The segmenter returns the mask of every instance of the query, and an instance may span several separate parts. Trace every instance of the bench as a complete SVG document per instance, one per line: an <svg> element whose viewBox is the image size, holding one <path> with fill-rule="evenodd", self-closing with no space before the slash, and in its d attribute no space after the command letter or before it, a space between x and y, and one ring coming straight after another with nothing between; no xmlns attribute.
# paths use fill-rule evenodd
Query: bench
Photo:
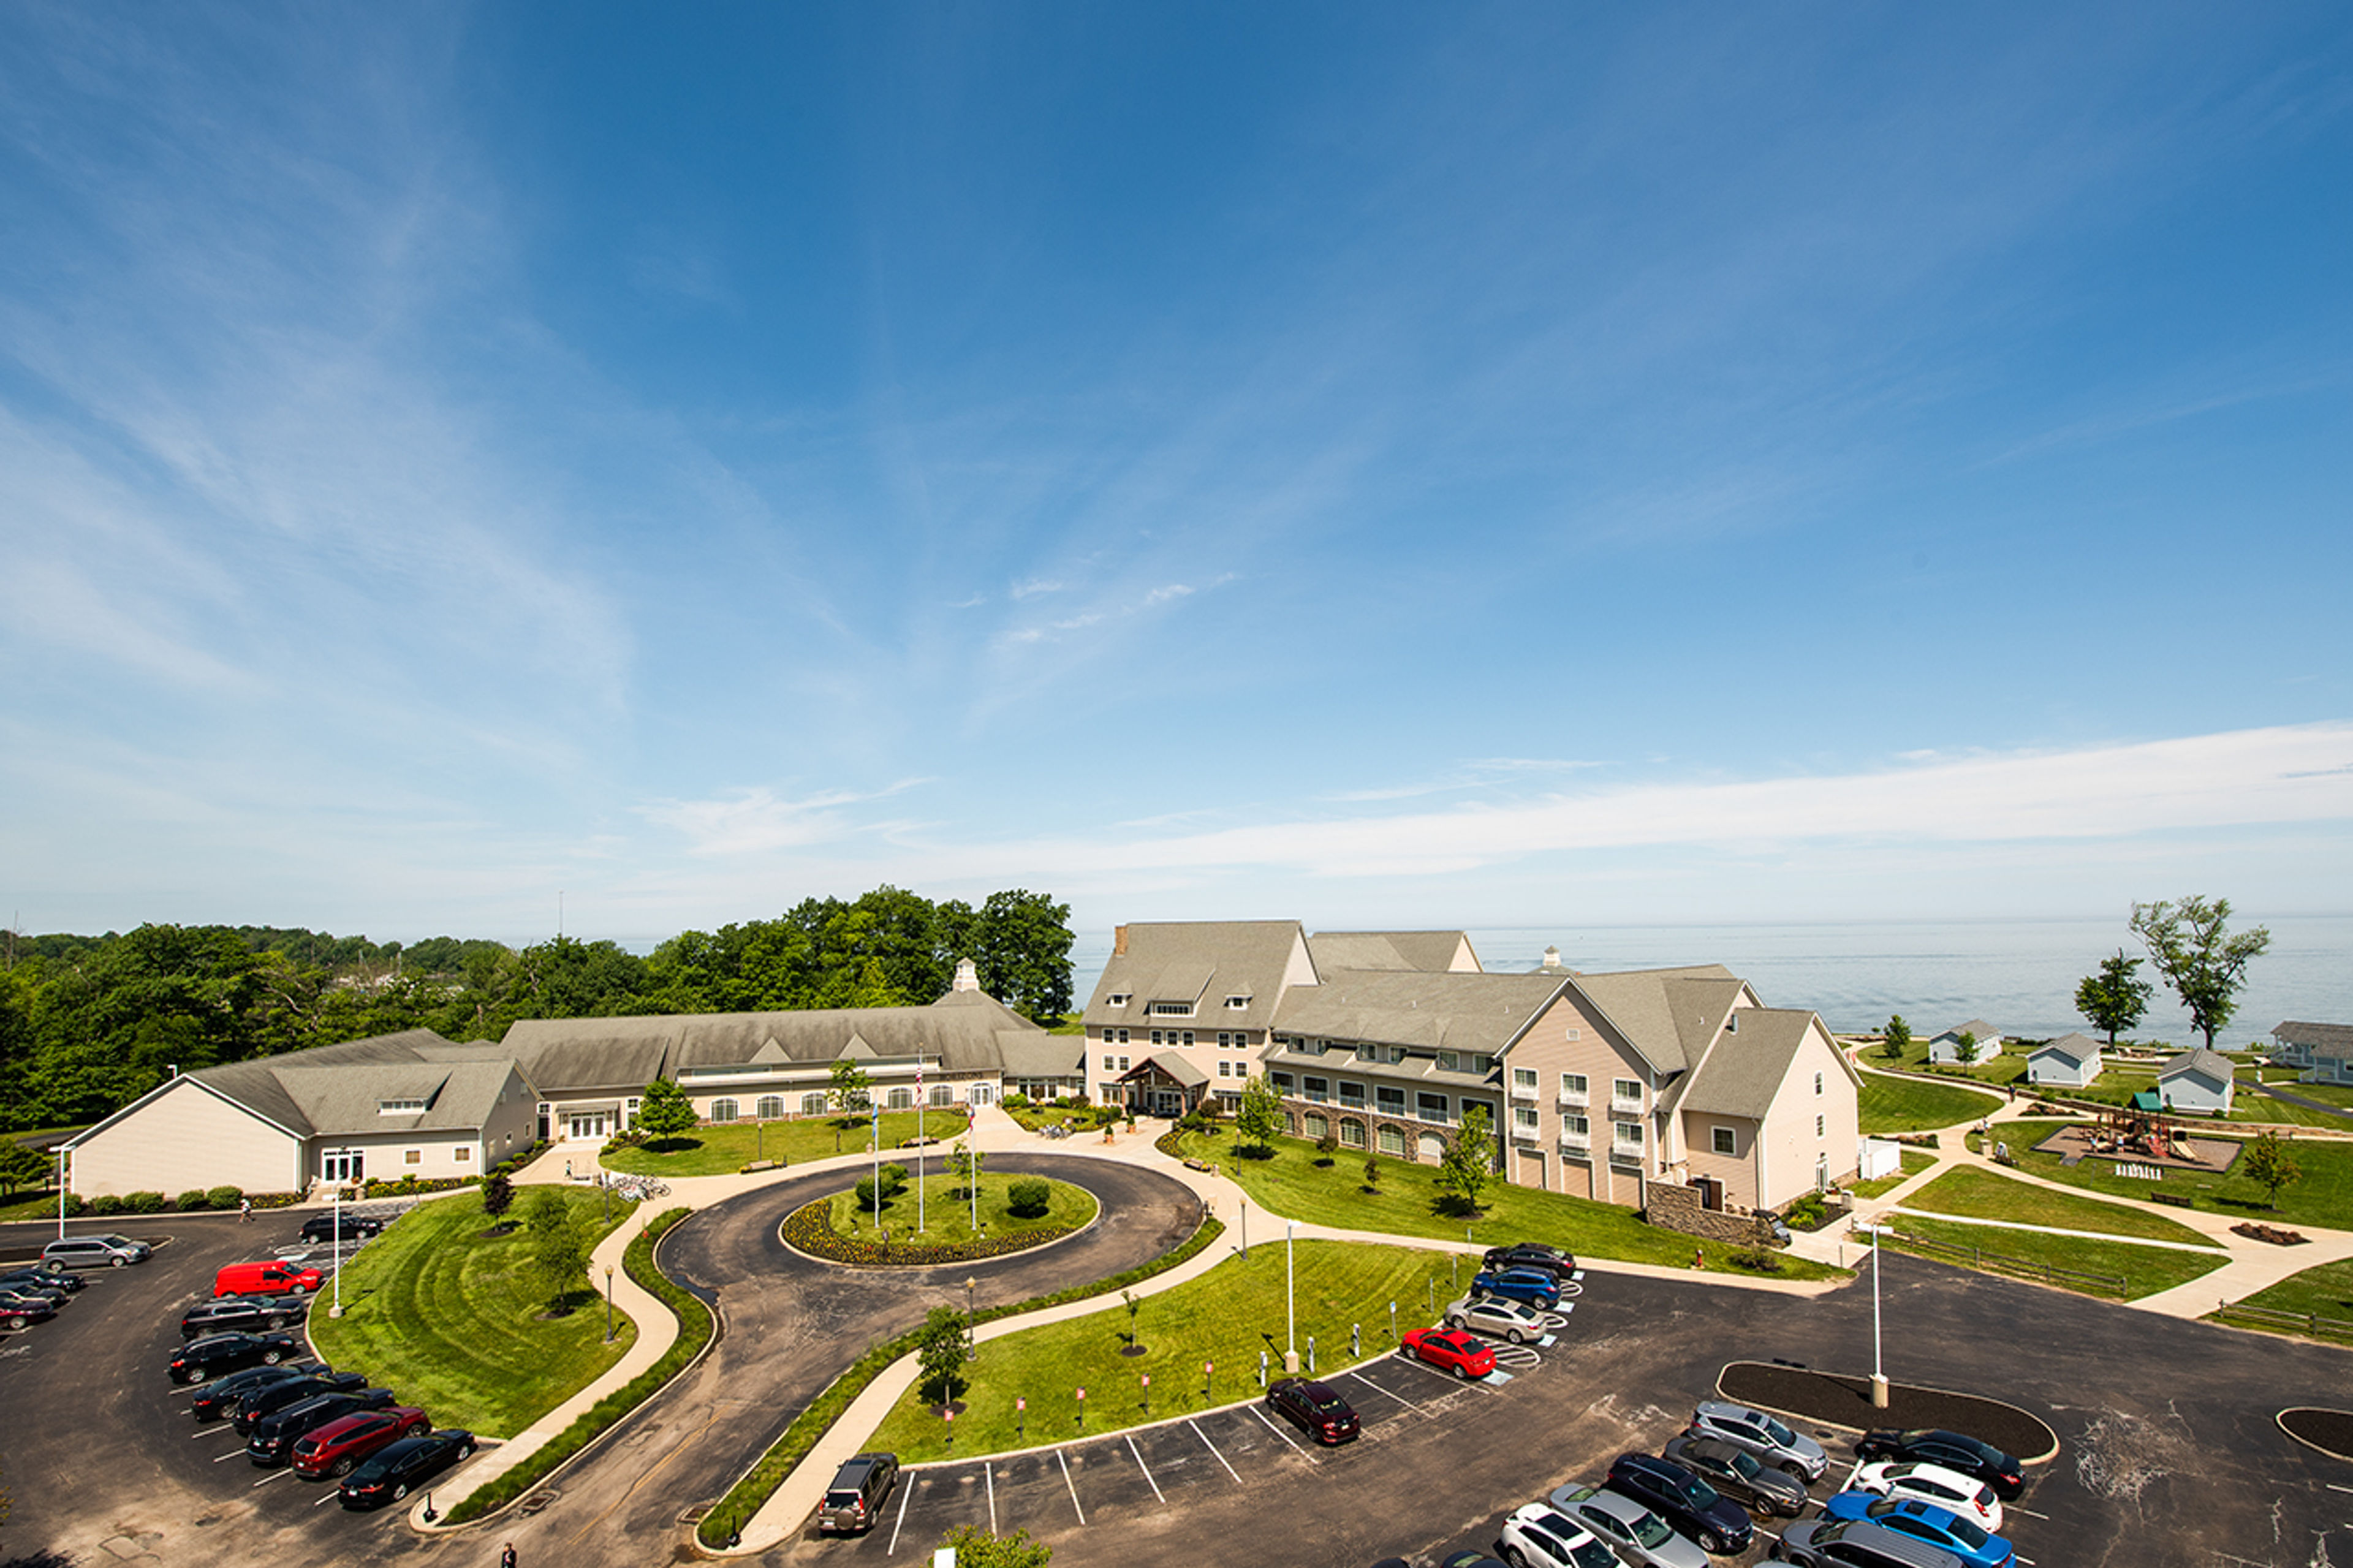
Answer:
<svg viewBox="0 0 2353 1568"><path fill-rule="evenodd" d="M1214 1175L1219 1173L1219 1166L1215 1163L1187 1156L1183 1162L1187 1168Z"/></svg>
<svg viewBox="0 0 2353 1568"><path fill-rule="evenodd" d="M2194 1208L2194 1199L2191 1195L2168 1193L2159 1189L2152 1189L2148 1194L2150 1201L2183 1209Z"/></svg>
<svg viewBox="0 0 2353 1568"><path fill-rule="evenodd" d="M764 1159L749 1163L741 1167L739 1173L754 1173L784 1168L784 1162L777 1160L770 1160Z"/></svg>

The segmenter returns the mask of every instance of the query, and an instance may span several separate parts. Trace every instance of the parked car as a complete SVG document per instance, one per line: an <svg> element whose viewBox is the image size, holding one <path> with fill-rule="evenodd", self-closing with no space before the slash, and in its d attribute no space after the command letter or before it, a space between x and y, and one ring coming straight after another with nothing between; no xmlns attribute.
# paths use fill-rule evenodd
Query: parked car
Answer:
<svg viewBox="0 0 2353 1568"><path fill-rule="evenodd" d="M99 1235L66 1237L48 1243L41 1254L43 1263L53 1262L73 1269L103 1267L119 1268L145 1261L152 1254L148 1244L110 1233Z"/></svg>
<svg viewBox="0 0 2353 1568"><path fill-rule="evenodd" d="M1990 1486L1978 1479L1937 1465L1917 1461L1882 1461L1863 1465L1851 1480L1849 1487L1886 1496L1917 1498L1969 1519L1989 1532L2003 1529L2004 1506Z"/></svg>
<svg viewBox="0 0 2353 1568"><path fill-rule="evenodd" d="M290 1462L294 1444L309 1434L348 1415L392 1406L394 1394L388 1389L372 1388L356 1392L319 1394L292 1404L254 1422L245 1449L253 1466L271 1468Z"/></svg>
<svg viewBox="0 0 2353 1568"><path fill-rule="evenodd" d="M211 1380L193 1399L190 1411L199 1424L208 1423L228 1417L247 1395L264 1387L324 1374L328 1370L322 1363L313 1361L258 1366Z"/></svg>
<svg viewBox="0 0 2353 1568"><path fill-rule="evenodd" d="M1556 1307L1560 1298L1559 1279L1548 1271L1535 1269L1514 1269L1498 1272L1480 1272L1470 1284L1469 1293L1473 1300L1493 1296L1519 1301L1530 1306L1547 1310Z"/></svg>
<svg viewBox="0 0 2353 1568"><path fill-rule="evenodd" d="M872 1528L898 1478L899 1463L895 1453L871 1452L857 1455L841 1465L828 1488L818 1516L819 1532L860 1533Z"/></svg>
<svg viewBox="0 0 2353 1568"><path fill-rule="evenodd" d="M18 1268L0 1274L0 1286L57 1291L71 1296L85 1289L88 1282L76 1273L60 1266L36 1265Z"/></svg>
<svg viewBox="0 0 2353 1568"><path fill-rule="evenodd" d="M1461 1378L1485 1377L1494 1370L1495 1362L1493 1347L1460 1330L1430 1328L1409 1331L1402 1337L1401 1349L1425 1363L1453 1372Z"/></svg>
<svg viewBox="0 0 2353 1568"><path fill-rule="evenodd" d="M1856 1446L1864 1460L1894 1459L1935 1464L1986 1482L2004 1501L2015 1500L2023 1490L2023 1471L2020 1460L1975 1438L1945 1429L1918 1429L1908 1431L1883 1429L1867 1432Z"/></svg>
<svg viewBox="0 0 2353 1568"><path fill-rule="evenodd" d="M186 1342L166 1368L172 1382L185 1384L200 1384L220 1375L263 1364L272 1364L297 1358L303 1349L299 1342L285 1334L218 1333Z"/></svg>
<svg viewBox="0 0 2353 1568"><path fill-rule="evenodd" d="M307 1220L301 1228L301 1239L306 1242L331 1242L338 1240L364 1239L381 1234L385 1222L379 1216L347 1212L339 1217L332 1213L316 1215Z"/></svg>
<svg viewBox="0 0 2353 1568"><path fill-rule="evenodd" d="M395 1405L380 1410L353 1413L311 1430L296 1440L291 1449L291 1464L297 1474L308 1479L339 1479L352 1472L358 1463L396 1440L429 1432L430 1423L422 1408Z"/></svg>
<svg viewBox="0 0 2353 1568"><path fill-rule="evenodd" d="M1449 1304L1443 1316L1446 1326L1507 1340L1515 1344L1542 1340L1550 1331L1546 1318L1536 1309L1514 1300L1493 1297L1482 1300L1466 1297Z"/></svg>
<svg viewBox="0 0 2353 1568"><path fill-rule="evenodd" d="M1604 1542L1629 1568L1707 1568L1708 1555L1689 1539L1672 1530L1656 1511L1635 1499L1600 1488L1572 1484L1556 1489L1549 1498L1554 1508L1575 1518Z"/></svg>
<svg viewBox="0 0 2353 1568"><path fill-rule="evenodd" d="M1544 1243L1525 1241L1488 1249L1482 1259L1482 1269L1492 1272L1525 1268L1541 1269L1565 1279L1577 1268L1573 1255L1564 1249Z"/></svg>
<svg viewBox="0 0 2353 1568"><path fill-rule="evenodd" d="M198 1304L183 1316L179 1330L185 1341L213 1333L237 1331L271 1331L302 1321L307 1316L311 1298L300 1295L275 1297L227 1297Z"/></svg>
<svg viewBox="0 0 2353 1568"><path fill-rule="evenodd" d="M306 1399L334 1393L356 1392L367 1386L364 1379L355 1373L324 1373L312 1377L253 1388L229 1413L228 1417L239 1434L248 1434L259 1420Z"/></svg>
<svg viewBox="0 0 2353 1568"><path fill-rule="evenodd" d="M1767 1413L1725 1402L1704 1402L1697 1405L1688 1434L1719 1438L1748 1451L1763 1461L1809 1484L1820 1479L1828 1468L1828 1455L1818 1441L1797 1432Z"/></svg>
<svg viewBox="0 0 2353 1568"><path fill-rule="evenodd" d="M23 1330L37 1323L47 1321L56 1316L55 1310L44 1304L29 1303L19 1306L0 1306L0 1331L15 1331Z"/></svg>
<svg viewBox="0 0 2353 1568"><path fill-rule="evenodd" d="M1360 1433L1359 1416L1353 1407L1325 1384L1302 1379L1283 1379L1270 1384L1265 1396L1268 1405L1321 1444L1335 1445L1354 1440Z"/></svg>
<svg viewBox="0 0 2353 1568"><path fill-rule="evenodd" d="M343 1480L338 1492L345 1509L368 1509L405 1500L413 1489L446 1469L470 1458L478 1446L474 1435L462 1429L451 1428L429 1434L399 1439L376 1451Z"/></svg>
<svg viewBox="0 0 2353 1568"><path fill-rule="evenodd" d="M1619 1568L1610 1548L1580 1524L1545 1503L1530 1503L1516 1510L1505 1519L1500 1534L1504 1559L1515 1568Z"/></svg>
<svg viewBox="0 0 2353 1568"><path fill-rule="evenodd" d="M1746 1550L1755 1530L1746 1509L1720 1494L1692 1472L1672 1462L1645 1454L1627 1453L1613 1462L1603 1486L1655 1510L1674 1530L1692 1538L1710 1554L1732 1554Z"/></svg>
<svg viewBox="0 0 2353 1568"><path fill-rule="evenodd" d="M1662 1456L1694 1472L1721 1493L1746 1504L1752 1511L1794 1518L1800 1514L1811 1497L1806 1484L1783 1470L1766 1467L1750 1452L1721 1438L1686 1434L1667 1442Z"/></svg>
<svg viewBox="0 0 2353 1568"><path fill-rule="evenodd" d="M320 1269L297 1263L274 1259L227 1264L216 1271L212 1295L216 1298L315 1292L325 1284L325 1276Z"/></svg>
<svg viewBox="0 0 2353 1568"><path fill-rule="evenodd" d="M68 1299L66 1292L26 1286L0 1286L0 1308L45 1308L53 1312L62 1309Z"/></svg>
<svg viewBox="0 0 2353 1568"><path fill-rule="evenodd" d="M1771 1557L1800 1564L1802 1568L1963 1568L1959 1559L1952 1553L1866 1521L1831 1521L1825 1517L1790 1524L1772 1547Z"/></svg>
<svg viewBox="0 0 2353 1568"><path fill-rule="evenodd" d="M1825 1517L1839 1520L1866 1519L1889 1530L1913 1536L1958 1557L1970 1568L2008 1568L2016 1554L2011 1542L1953 1511L1916 1499L1890 1499L1862 1490L1849 1490L1832 1497L1825 1506Z"/></svg>

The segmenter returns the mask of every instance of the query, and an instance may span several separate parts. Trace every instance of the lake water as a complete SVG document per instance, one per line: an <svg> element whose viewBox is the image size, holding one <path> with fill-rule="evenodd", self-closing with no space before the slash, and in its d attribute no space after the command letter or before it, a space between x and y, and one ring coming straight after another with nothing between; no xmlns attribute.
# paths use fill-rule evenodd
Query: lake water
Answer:
<svg viewBox="0 0 2353 1568"><path fill-rule="evenodd" d="M2089 1026L2073 1009L2074 988L2109 953L2146 954L2118 919L1997 921L1472 928L1468 933L1485 968L1500 973L1536 968L1547 945L1556 945L1569 967L1591 972L1719 962L1747 981L1767 1005L1812 1008L1838 1031L1874 1028L1898 1012L1921 1037L1979 1016L2013 1037L2048 1037ZM2233 930L2263 923L2273 932L2270 950L2252 964L2235 1016L2216 1044L2242 1047L2286 1018L2353 1023L2353 915L2233 919ZM2136 1037L2187 1045L2200 1043L2180 1006L2144 964L2139 973L2158 987ZM1083 1005L1111 953L1111 935L1082 933L1072 952L1077 1005Z"/></svg>

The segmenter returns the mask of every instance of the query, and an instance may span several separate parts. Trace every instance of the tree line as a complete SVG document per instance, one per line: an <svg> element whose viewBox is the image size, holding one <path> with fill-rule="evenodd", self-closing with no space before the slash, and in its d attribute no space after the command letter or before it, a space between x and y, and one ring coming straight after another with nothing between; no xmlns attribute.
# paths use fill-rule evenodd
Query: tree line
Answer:
<svg viewBox="0 0 2353 1568"><path fill-rule="evenodd" d="M439 937L408 945L281 928L152 924L100 936L10 934L0 978L0 1131L84 1123L129 1102L180 1071L421 1026L458 1040L499 1038L518 1019L925 1005L949 990L958 959L974 959L983 990L1042 1025L1057 1022L1071 1008L1070 906L1023 889L993 893L978 907L883 886L852 900L810 897L776 919L681 932L642 957L610 942L561 936L518 949L493 942Z"/></svg>

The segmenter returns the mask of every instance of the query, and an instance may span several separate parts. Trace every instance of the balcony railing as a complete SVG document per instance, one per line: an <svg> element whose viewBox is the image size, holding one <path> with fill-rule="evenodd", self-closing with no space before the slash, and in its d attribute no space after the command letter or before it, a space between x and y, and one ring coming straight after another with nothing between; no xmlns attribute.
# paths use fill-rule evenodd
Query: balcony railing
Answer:
<svg viewBox="0 0 2353 1568"><path fill-rule="evenodd" d="M1448 1110L1428 1107L1420 1107L1416 1113L1416 1119L1424 1122L1439 1124L1449 1124L1453 1121L1453 1117Z"/></svg>
<svg viewBox="0 0 2353 1568"><path fill-rule="evenodd" d="M1563 1134L1558 1142L1563 1153L1582 1157L1589 1153L1589 1137L1584 1134Z"/></svg>
<svg viewBox="0 0 2353 1568"><path fill-rule="evenodd" d="M1514 1142L1532 1144L1539 1143L1542 1140L1540 1130L1535 1128L1514 1126L1512 1136Z"/></svg>
<svg viewBox="0 0 2353 1568"><path fill-rule="evenodd" d="M1303 1091L1303 1097L1308 1102L1319 1104L1329 1103L1331 1098L1328 1091L1313 1089Z"/></svg>
<svg viewBox="0 0 2353 1568"><path fill-rule="evenodd" d="M1610 1112L1614 1115L1638 1116L1643 1113L1642 1102L1638 1099L1623 1099L1613 1095L1609 1103Z"/></svg>
<svg viewBox="0 0 2353 1568"><path fill-rule="evenodd" d="M1525 1085L1514 1083L1510 1089L1511 1099L1533 1100L1538 1098L1539 1089L1534 1084Z"/></svg>
<svg viewBox="0 0 2353 1568"><path fill-rule="evenodd" d="M1573 1091L1563 1089L1557 1094L1557 1103L1563 1107L1583 1110L1589 1105L1589 1095L1583 1091Z"/></svg>

